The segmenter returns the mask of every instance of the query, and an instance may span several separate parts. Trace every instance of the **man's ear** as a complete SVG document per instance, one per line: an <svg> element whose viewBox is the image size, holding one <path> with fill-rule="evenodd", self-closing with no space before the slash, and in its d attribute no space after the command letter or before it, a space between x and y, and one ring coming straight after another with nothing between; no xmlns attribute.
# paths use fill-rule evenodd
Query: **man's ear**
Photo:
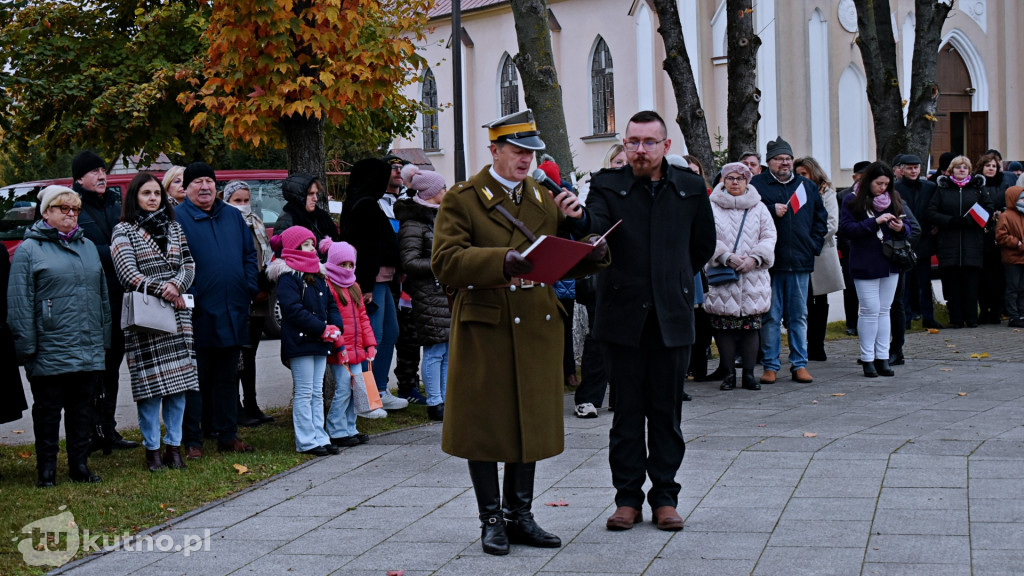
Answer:
<svg viewBox="0 0 1024 576"><path fill-rule="evenodd" d="M671 139L666 138L665 143L665 150L666 156L668 152L669 152L671 144Z"/></svg>

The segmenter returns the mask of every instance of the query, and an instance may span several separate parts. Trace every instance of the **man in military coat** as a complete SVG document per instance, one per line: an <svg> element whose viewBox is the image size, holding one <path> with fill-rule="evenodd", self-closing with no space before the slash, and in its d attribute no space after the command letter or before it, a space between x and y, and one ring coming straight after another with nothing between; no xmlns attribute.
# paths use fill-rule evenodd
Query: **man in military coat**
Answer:
<svg viewBox="0 0 1024 576"><path fill-rule="evenodd" d="M432 268L439 282L458 290L452 308L449 373L442 446L446 453L467 459L482 522L482 545L485 553L507 555L510 543L539 547L560 547L560 538L541 529L534 520L531 510L536 462L563 452L563 387L562 382L563 310L550 286L519 278L533 267L521 254L531 243L528 237L572 232L577 238L586 233L588 221L574 194L564 189L555 196L528 176L536 151L545 148L529 109L487 124L493 162L467 181L455 185L445 196L435 223ZM567 276L581 276L599 269L610 261L604 240ZM498 462L504 462L503 499L498 480Z"/></svg>
<svg viewBox="0 0 1024 576"><path fill-rule="evenodd" d="M694 275L712 256L717 242L714 219L704 180L688 168L677 168L663 159L670 146L665 123L655 111L636 113L627 124L624 142L628 165L599 172L593 176L587 204L594 232L602 232L621 219L621 224L607 236L616 257L610 268L599 276L593 338L603 344L609 380L617 397L610 436L609 457L617 509L605 524L609 530L627 530L642 519L645 480L649 477L652 485L646 496L659 530L679 530L684 525L676 509L680 484L674 480L686 448L681 431L682 383L694 338Z"/></svg>

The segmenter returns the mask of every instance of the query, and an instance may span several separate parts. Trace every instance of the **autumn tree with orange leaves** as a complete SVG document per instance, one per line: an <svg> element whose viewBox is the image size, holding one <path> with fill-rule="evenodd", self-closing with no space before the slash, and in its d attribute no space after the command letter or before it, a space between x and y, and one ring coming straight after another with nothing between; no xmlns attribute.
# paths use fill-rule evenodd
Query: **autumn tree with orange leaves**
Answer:
<svg viewBox="0 0 1024 576"><path fill-rule="evenodd" d="M341 124L352 116L386 108L397 113L416 113L417 103L402 95L402 88L416 80L415 70L422 64L422 57L416 54L414 42L421 39L432 0L347 0L248 0L235 2L213 2L207 37L210 45L206 60L193 73L194 90L178 96L187 111L197 111L191 126L197 130L212 121L214 116L222 117L224 134L229 140L261 145L286 146L289 172L303 171L324 176L324 123Z"/></svg>

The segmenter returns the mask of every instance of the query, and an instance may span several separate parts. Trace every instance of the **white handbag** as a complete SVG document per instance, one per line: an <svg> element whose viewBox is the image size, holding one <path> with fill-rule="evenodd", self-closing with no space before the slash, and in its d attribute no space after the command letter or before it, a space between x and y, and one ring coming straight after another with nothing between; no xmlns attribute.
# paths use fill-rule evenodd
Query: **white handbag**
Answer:
<svg viewBox="0 0 1024 576"><path fill-rule="evenodd" d="M146 292L148 281L142 285L142 291L132 291L124 293L122 302L121 329L154 334L172 334L178 331L176 318L173 305L162 298L150 295Z"/></svg>

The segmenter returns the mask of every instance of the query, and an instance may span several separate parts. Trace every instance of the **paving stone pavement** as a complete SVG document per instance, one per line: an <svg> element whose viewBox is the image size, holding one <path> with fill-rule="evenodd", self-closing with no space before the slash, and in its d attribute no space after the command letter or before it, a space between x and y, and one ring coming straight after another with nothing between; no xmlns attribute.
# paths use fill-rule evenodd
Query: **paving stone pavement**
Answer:
<svg viewBox="0 0 1024 576"><path fill-rule="evenodd" d="M480 548L476 509L465 462L440 451L441 424L376 437L368 444L313 461L272 480L144 533L167 542L209 534L209 549L191 552L116 551L89 556L57 572L78 575L201 575L300 574L382 575L401 569L406 576L503 574L672 575L967 575L1024 575L1024 333L989 325L977 329L908 334L905 366L896 367L896 378L864 379L856 362L856 340L828 343L829 361L810 364L814 384L799 384L786 377L760 391L718 391L718 383L687 383L694 400L683 407L687 452L677 480L683 485L678 508L686 523L681 533L660 532L648 521L625 532L607 532L603 521L615 509L606 449L612 414L603 408L598 419L581 420L572 416L572 396L565 397L566 451L538 464L535 511L539 524L563 538L560 549L533 549L515 545L507 557L486 556Z"/></svg>

